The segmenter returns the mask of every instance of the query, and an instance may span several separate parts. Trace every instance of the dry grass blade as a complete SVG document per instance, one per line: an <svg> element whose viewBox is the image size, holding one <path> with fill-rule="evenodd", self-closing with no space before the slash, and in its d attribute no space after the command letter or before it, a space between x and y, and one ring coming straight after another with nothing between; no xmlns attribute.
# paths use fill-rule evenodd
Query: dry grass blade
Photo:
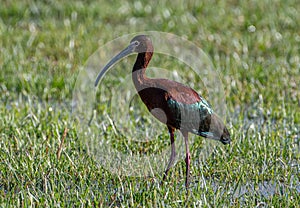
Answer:
<svg viewBox="0 0 300 208"><path fill-rule="evenodd" d="M57 159L59 160L61 156L62 149L64 141L66 137L68 130L69 129L65 127L63 135L61 139L61 142L59 146L56 155L57 153Z"/></svg>

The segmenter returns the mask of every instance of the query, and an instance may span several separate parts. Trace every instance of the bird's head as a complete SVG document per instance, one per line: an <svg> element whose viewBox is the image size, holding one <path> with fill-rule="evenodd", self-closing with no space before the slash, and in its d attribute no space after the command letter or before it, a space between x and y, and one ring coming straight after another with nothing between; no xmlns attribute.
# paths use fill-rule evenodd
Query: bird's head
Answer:
<svg viewBox="0 0 300 208"><path fill-rule="evenodd" d="M130 42L130 45L127 47L130 47L132 51L132 53L136 52L137 53L149 52L153 52L153 47L151 39L148 36L144 35L137 35L139 36L135 36Z"/></svg>
<svg viewBox="0 0 300 208"><path fill-rule="evenodd" d="M129 45L123 50L110 60L106 65L101 71L97 77L95 82L95 86L97 86L99 81L108 69L117 62L130 54L135 53L143 53L148 52L152 53L153 51L153 47L151 39L148 36L144 35L139 35L137 36L136 36L131 40Z"/></svg>

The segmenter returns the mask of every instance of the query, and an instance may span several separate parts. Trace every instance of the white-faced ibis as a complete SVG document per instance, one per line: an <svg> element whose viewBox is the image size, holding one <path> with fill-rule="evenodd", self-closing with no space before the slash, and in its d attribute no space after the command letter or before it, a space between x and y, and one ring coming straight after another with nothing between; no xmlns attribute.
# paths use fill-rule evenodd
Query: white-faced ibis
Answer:
<svg viewBox="0 0 300 208"><path fill-rule="evenodd" d="M170 135L171 143L171 154L169 162L164 174L163 180L165 180L167 174L175 159L175 154L174 133L176 129L180 131L184 137L186 150L186 156L185 160L186 164L186 177L185 184L187 189L189 183L190 155L188 141L188 133L192 133L203 137L218 140L225 144L230 143L230 134L222 121L213 111L208 102L192 89L180 83L166 79L153 79L149 78L145 75L145 71L153 55L153 47L151 39L145 35L138 35L131 40L130 45L118 54L104 67L96 78L95 85L96 86L101 78L112 65L127 55L134 53L138 53L137 58L132 71L132 79L136 89L141 99L153 116L163 123L166 124Z"/></svg>

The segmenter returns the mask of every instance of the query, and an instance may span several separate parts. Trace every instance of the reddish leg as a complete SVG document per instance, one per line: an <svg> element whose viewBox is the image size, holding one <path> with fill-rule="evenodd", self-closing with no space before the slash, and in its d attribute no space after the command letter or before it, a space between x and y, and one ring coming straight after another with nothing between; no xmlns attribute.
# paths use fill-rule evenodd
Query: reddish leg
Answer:
<svg viewBox="0 0 300 208"><path fill-rule="evenodd" d="M175 129L174 129L170 127L168 127L169 132L171 141L171 154L167 168L164 174L163 180L165 180L169 170L173 164L175 159L176 154L175 150L174 135Z"/></svg>
<svg viewBox="0 0 300 208"><path fill-rule="evenodd" d="M185 160L186 164L186 179L185 184L187 190L189 186L189 180L190 164L190 155L188 141L188 132L182 132L185 142L186 152L186 156Z"/></svg>

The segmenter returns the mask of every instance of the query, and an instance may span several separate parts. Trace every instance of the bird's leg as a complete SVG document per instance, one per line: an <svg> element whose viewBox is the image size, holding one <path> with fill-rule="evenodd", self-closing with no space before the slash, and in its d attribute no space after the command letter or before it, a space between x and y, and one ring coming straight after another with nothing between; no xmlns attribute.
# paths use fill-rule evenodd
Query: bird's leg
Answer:
<svg viewBox="0 0 300 208"><path fill-rule="evenodd" d="M170 127L168 127L169 132L171 141L171 154L169 162L166 170L165 171L164 175L163 180L165 180L169 170L173 164L175 159L176 154L175 150L174 135L175 129Z"/></svg>
<svg viewBox="0 0 300 208"><path fill-rule="evenodd" d="M185 142L186 152L186 156L185 160L186 164L186 179L185 184L187 190L189 185L189 180L190 164L190 155L188 141L188 132L182 132Z"/></svg>

